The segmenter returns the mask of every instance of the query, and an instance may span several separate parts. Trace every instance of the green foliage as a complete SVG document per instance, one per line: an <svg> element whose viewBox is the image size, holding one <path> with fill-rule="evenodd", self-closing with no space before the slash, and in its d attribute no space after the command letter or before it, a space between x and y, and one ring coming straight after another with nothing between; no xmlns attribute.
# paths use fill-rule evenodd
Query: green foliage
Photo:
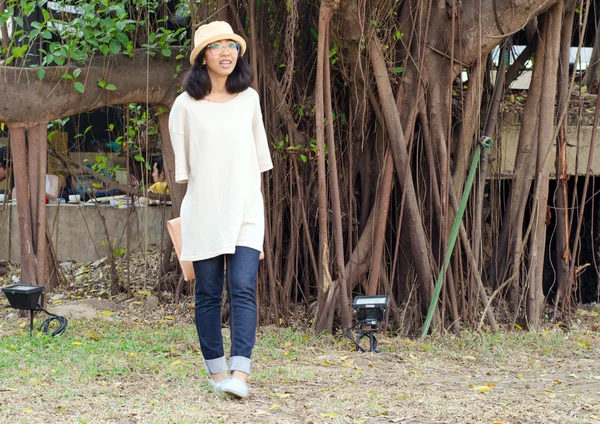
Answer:
<svg viewBox="0 0 600 424"><path fill-rule="evenodd" d="M151 55L158 53L169 58L172 53L171 46L189 44L184 27L173 30L167 28L167 16L161 17L157 16L161 0L101 0L83 1L57 0L50 5L46 0L6 0L6 11L0 15L0 27L13 18L13 36L7 48L0 48L0 58L4 57L4 64L9 65L28 58L42 66L84 65L94 56L124 55L132 57L136 49L143 47ZM85 89L84 84L75 82L73 88L82 94ZM41 44L39 55L30 54L30 48ZM103 85L98 85L107 90L117 89L112 83ZM38 70L38 79L43 80L45 76L44 70ZM77 79L77 75L72 75L73 79Z"/></svg>

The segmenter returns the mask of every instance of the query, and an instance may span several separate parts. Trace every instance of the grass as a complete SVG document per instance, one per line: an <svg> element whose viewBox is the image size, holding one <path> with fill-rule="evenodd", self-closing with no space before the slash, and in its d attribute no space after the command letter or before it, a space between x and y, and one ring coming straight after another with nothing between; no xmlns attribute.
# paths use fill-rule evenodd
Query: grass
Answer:
<svg viewBox="0 0 600 424"><path fill-rule="evenodd" d="M0 422L19 423L23 422L84 423L98 422L191 423L247 422L254 423L341 422L421 422L428 420L463 422L599 422L593 412L600 409L600 333L586 330L569 332L553 328L538 332L514 331L480 335L466 330L459 335L432 336L416 340L380 336L381 355L351 352L351 342L340 336L315 335L298 327L281 328L265 327L260 330L254 354L255 366L251 381L253 394L249 401L234 402L216 397L209 389L195 329L189 316L133 322L116 315L109 320L71 321L65 335L53 338L38 332L29 337L26 318L0 321ZM488 384L490 393L479 393L471 388ZM228 333L224 330L226 353L229 345Z"/></svg>

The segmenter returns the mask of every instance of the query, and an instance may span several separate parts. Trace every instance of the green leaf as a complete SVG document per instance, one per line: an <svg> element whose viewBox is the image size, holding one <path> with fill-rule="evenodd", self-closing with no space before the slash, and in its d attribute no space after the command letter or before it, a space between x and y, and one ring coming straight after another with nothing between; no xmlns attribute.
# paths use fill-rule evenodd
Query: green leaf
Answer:
<svg viewBox="0 0 600 424"><path fill-rule="evenodd" d="M106 83L103 79L99 79L98 82L98 86L102 88L105 88L106 84Z"/></svg>
<svg viewBox="0 0 600 424"><path fill-rule="evenodd" d="M67 73L66 73L60 76L62 77L60 78L72 80L74 79L73 76Z"/></svg>
<svg viewBox="0 0 600 424"><path fill-rule="evenodd" d="M80 93L84 93L85 89L84 85L83 84L79 82L75 82L74 85L75 90L79 92Z"/></svg>
<svg viewBox="0 0 600 424"><path fill-rule="evenodd" d="M110 41L110 45L109 45L111 53L115 54L115 55L119 53L121 50L121 43L117 39L113 39Z"/></svg>
<svg viewBox="0 0 600 424"><path fill-rule="evenodd" d="M303 154L302 155L301 153L300 158L305 164L307 161L307 156Z"/></svg>
<svg viewBox="0 0 600 424"><path fill-rule="evenodd" d="M45 76L45 69L41 68L37 70L37 75L39 80L43 80Z"/></svg>
<svg viewBox="0 0 600 424"><path fill-rule="evenodd" d="M107 84L104 88L107 90L112 91L116 90L116 86L113 84Z"/></svg>
<svg viewBox="0 0 600 424"><path fill-rule="evenodd" d="M393 72L396 73L400 73L404 72L404 68L400 67L397 67L393 69Z"/></svg>
<svg viewBox="0 0 600 424"><path fill-rule="evenodd" d="M162 55L166 57L170 57L171 55L171 50L167 47L166 47L161 50Z"/></svg>
<svg viewBox="0 0 600 424"><path fill-rule="evenodd" d="M80 67L79 69L78 67L73 73L73 77L76 78L80 75L81 71Z"/></svg>
<svg viewBox="0 0 600 424"><path fill-rule="evenodd" d="M139 162L145 162L145 160L143 156L141 155L138 155L134 156L134 159Z"/></svg>
<svg viewBox="0 0 600 424"><path fill-rule="evenodd" d="M126 45L129 43L129 39L127 35L125 33L121 32L116 35L116 37L122 45Z"/></svg>

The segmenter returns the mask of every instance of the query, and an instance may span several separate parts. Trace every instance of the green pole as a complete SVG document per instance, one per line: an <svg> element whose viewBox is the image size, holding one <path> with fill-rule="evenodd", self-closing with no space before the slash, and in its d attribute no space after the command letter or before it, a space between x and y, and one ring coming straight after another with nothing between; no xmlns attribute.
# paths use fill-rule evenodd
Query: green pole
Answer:
<svg viewBox="0 0 600 424"><path fill-rule="evenodd" d="M441 290L443 282L443 277L449 264L456 241L460 226L466 207L479 161L482 147L487 148L491 148L493 142L490 137L482 137L475 150L471 166L461 200L461 202L454 221L450 236L449 242L447 247L443 266L440 270L436 283L434 291L422 332L420 337L424 337L427 335Z"/></svg>

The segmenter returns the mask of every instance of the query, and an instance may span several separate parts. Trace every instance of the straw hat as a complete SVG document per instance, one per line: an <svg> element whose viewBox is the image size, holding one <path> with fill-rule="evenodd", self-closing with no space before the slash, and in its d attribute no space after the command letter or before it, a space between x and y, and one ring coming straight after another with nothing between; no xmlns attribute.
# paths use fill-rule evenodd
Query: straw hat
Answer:
<svg viewBox="0 0 600 424"><path fill-rule="evenodd" d="M190 55L190 61L193 65L197 55L209 44L221 40L232 40L236 42L240 45L240 52L242 56L246 49L246 42L242 37L234 33L231 27L227 22L221 21L215 21L208 24L202 25L196 30L194 37L194 44L195 46Z"/></svg>

